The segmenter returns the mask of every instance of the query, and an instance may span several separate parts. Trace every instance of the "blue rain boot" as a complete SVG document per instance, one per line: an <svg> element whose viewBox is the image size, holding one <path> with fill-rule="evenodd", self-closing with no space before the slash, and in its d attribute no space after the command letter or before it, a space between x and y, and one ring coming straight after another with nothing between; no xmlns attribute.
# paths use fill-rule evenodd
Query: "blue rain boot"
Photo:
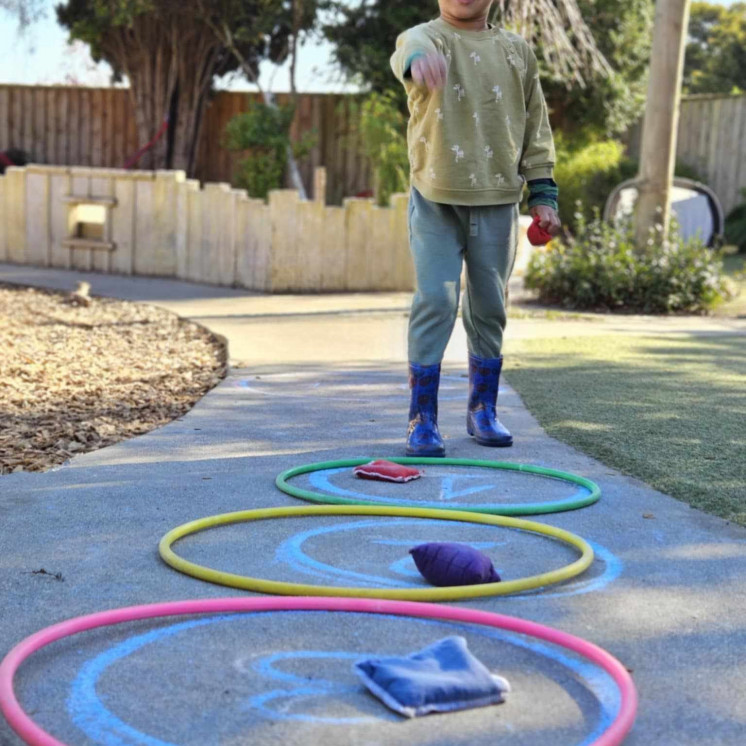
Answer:
<svg viewBox="0 0 746 746"><path fill-rule="evenodd" d="M469 354L469 374L470 390L467 417L467 431L470 436L474 436L476 440L480 445L492 447L507 447L513 445L513 438L509 431L501 424L496 415L496 407L501 369L503 358L485 359Z"/></svg>
<svg viewBox="0 0 746 746"><path fill-rule="evenodd" d="M437 424L437 415L438 407L437 402L440 373L440 364L425 366L414 363L409 363L409 381L411 392L411 399L409 415L409 425L407 438L406 451L407 456L441 457L445 456L445 448Z"/></svg>

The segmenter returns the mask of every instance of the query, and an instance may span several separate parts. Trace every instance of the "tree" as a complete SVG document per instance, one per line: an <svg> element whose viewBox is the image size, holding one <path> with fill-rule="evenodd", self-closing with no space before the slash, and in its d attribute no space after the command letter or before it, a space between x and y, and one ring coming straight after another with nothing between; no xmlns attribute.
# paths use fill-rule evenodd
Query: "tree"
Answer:
<svg viewBox="0 0 746 746"><path fill-rule="evenodd" d="M374 0L351 6L341 0L332 0L327 5L336 12L336 20L324 26L324 35L334 46L334 59L347 75L377 92L391 92L401 95L389 67L389 61L397 35L403 30L437 16L432 0L414 0L404 3L387 0ZM569 86L573 81L583 85L585 76L609 74L610 69L581 14L576 0L495 0L495 20L502 25L513 28L543 48L547 70Z"/></svg>
<svg viewBox="0 0 746 746"><path fill-rule="evenodd" d="M258 87L268 111L258 113L258 118L249 114L246 123L236 122L228 135L234 147L241 141L252 142L257 133L267 131L266 125L284 121L284 115L276 105L271 92L262 90L258 78L258 70L246 56L241 43L250 42L256 44L257 36L264 28L264 36L270 36L270 58L279 63L290 55L290 80L292 103L291 120L298 98L295 82L297 52L302 35L314 28L320 0L290 0L290 7L266 0L260 27L256 17L247 17L245 0L223 0L217 5L209 0L196 0L202 16L213 32L229 52L248 79ZM306 191L298 168L294 147L288 138L282 167L288 169L291 182L298 191L301 199L306 199ZM277 143L272 135L266 144L268 152L275 154ZM265 154L265 163L275 162L274 156L270 157Z"/></svg>
<svg viewBox="0 0 746 746"><path fill-rule="evenodd" d="M406 2L392 2L388 0L375 0L371 3L362 2L354 6L339 1L330 3L337 17L323 27L323 33L333 46L333 59L349 78L377 93L391 92L402 102L401 87L391 73L389 62L397 35L403 30L435 17L433 0L410 0Z"/></svg>
<svg viewBox="0 0 746 746"><path fill-rule="evenodd" d="M645 104L647 77L652 35L654 0L626 0L623 4L617 0L578 0L578 6L602 53L612 69L610 74L593 73L587 76L585 87L575 86L568 89L565 81L550 72L543 62L543 47L540 43L537 50L542 74L544 91L553 114L554 123L565 131L597 132L606 136L613 136L624 132L639 119Z"/></svg>
<svg viewBox="0 0 746 746"><path fill-rule="evenodd" d="M149 142L168 116L168 137L159 140L146 156L145 165L156 168L180 168L191 174L194 170L197 146L204 110L214 78L239 67L238 54L242 71L256 79L260 60L267 59L280 63L287 57L292 24L284 0L203 0L185 3L178 0L68 0L57 8L58 21L70 30L70 37L89 43L94 59L108 61L118 77L127 76L135 110L139 139L144 143ZM232 48L228 48L223 37L214 32L218 25L230 31Z"/></svg>
<svg viewBox="0 0 746 746"><path fill-rule="evenodd" d="M0 0L0 9L5 11L18 19L20 29L23 30L36 20L42 16L44 11L44 0Z"/></svg>
<svg viewBox="0 0 746 746"><path fill-rule="evenodd" d="M660 237L668 237L671 208L670 197L674 176L680 101L687 31L691 5L690 0L658 0L656 6L647 103L642 131L640 162L637 179L638 197L635 208L637 245L642 247L655 238L650 234L656 225L661 225Z"/></svg>
<svg viewBox="0 0 746 746"><path fill-rule="evenodd" d="M692 6L684 74L684 88L687 93L737 93L746 91L746 3L737 3L728 7L695 1Z"/></svg>

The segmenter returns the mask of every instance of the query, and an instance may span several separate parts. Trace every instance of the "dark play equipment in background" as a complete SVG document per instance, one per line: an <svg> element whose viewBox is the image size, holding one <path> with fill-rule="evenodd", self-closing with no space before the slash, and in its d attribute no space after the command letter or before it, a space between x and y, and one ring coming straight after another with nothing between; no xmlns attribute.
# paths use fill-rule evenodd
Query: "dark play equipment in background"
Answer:
<svg viewBox="0 0 746 746"><path fill-rule="evenodd" d="M721 203L714 191L705 184L688 178L676 177L673 182L672 209L679 220L683 238L692 238L699 231L702 240L708 247L717 247L722 240L725 224L725 217ZM637 179L633 178L622 182L611 192L604 207L603 218L609 222L629 212L637 197ZM681 199L676 200L677 192Z"/></svg>
<svg viewBox="0 0 746 746"><path fill-rule="evenodd" d="M16 148L10 148L0 152L0 175L3 175L8 167L27 165L31 160L31 156L24 151Z"/></svg>

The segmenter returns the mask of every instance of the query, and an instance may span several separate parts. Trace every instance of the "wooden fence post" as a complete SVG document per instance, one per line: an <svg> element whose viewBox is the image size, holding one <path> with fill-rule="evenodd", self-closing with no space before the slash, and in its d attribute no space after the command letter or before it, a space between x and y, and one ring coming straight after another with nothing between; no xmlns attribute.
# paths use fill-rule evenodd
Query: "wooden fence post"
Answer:
<svg viewBox="0 0 746 746"><path fill-rule="evenodd" d="M314 169L314 201L318 202L326 206L327 173L325 167L321 166Z"/></svg>

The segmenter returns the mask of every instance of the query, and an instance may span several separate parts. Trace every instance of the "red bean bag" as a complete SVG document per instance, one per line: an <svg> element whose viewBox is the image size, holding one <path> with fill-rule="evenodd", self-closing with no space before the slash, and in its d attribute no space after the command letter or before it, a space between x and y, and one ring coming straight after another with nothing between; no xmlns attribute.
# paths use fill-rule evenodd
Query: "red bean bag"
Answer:
<svg viewBox="0 0 746 746"><path fill-rule="evenodd" d="M540 218L537 214L533 220L532 224L529 226L527 234L531 244L535 246L544 245L548 243L552 238L551 234L546 231L539 226Z"/></svg>
<svg viewBox="0 0 746 746"><path fill-rule="evenodd" d="M422 472L415 468L409 467L384 460L376 460L364 465L358 466L353 469L353 474L359 478L402 483L417 479L422 476Z"/></svg>

